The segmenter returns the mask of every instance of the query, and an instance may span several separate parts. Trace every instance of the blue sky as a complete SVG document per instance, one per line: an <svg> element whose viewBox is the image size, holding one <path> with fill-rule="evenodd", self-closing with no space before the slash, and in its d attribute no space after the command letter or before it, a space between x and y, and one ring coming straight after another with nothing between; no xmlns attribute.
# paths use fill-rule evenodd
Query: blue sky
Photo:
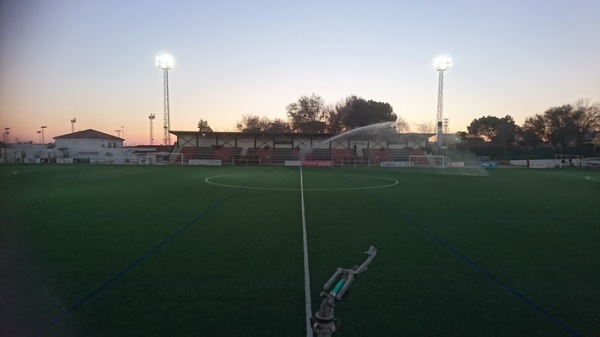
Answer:
<svg viewBox="0 0 600 337"><path fill-rule="evenodd" d="M396 113L416 129L416 123L435 122L437 102L437 74L432 67L433 58L443 53L453 57L453 67L445 73L444 117L449 118L451 132L462 131L473 119L488 115L501 116L512 115L519 125L527 118L554 106L572 103L581 97L600 102L600 0L533 1L529 0L485 1L269 1L8 0L0 2L0 128L11 127L10 140L37 140L40 125L47 125L46 139L71 132L71 118L77 118L76 130L91 128L113 134L123 126L127 145L149 143L149 114L156 114L154 137L156 143L162 139L162 73L154 64L155 56L166 51L174 56L176 65L170 72L171 106L171 130L194 130L201 118L217 131L235 131L235 124L246 114L286 119L285 107L303 95L319 94L331 105L350 95L391 103Z"/></svg>

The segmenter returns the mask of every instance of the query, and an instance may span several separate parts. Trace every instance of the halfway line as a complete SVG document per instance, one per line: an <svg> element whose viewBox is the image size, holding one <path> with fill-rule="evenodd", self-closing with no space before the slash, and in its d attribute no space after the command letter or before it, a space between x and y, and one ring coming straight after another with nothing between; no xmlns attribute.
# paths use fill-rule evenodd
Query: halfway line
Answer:
<svg viewBox="0 0 600 337"><path fill-rule="evenodd" d="M309 261L308 260L307 236L306 223L305 210L304 195L303 180L302 167L300 167L300 181L301 203L302 222L303 236L304 271L305 291L306 328L306 337L312 337L313 334L310 320L312 316L310 288Z"/></svg>

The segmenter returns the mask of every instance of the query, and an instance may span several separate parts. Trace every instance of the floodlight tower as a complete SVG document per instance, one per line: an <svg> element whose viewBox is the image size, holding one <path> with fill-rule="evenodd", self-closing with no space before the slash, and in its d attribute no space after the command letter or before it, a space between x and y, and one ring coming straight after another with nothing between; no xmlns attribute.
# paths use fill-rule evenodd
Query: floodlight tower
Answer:
<svg viewBox="0 0 600 337"><path fill-rule="evenodd" d="M155 114L151 114L150 116L149 114L150 126L150 145L153 145L153 121L155 118Z"/></svg>
<svg viewBox="0 0 600 337"><path fill-rule="evenodd" d="M169 95L168 71L172 68L174 64L174 60L172 56L167 54L164 54L156 57L156 63L157 67L163 69L164 89L164 98L163 103L164 115L163 126L164 130L163 145L170 145L170 135L169 131L170 127Z"/></svg>
<svg viewBox="0 0 600 337"><path fill-rule="evenodd" d="M441 147L443 143L442 141L442 137L443 129L442 131L443 121L443 87L444 71L450 68L451 64L451 59L446 56L439 56L434 59L434 66L436 70L439 74L438 93L437 114L437 141L438 147Z"/></svg>
<svg viewBox="0 0 600 337"><path fill-rule="evenodd" d="M72 118L71 121L71 125L72 133L74 133L75 128L76 118Z"/></svg>

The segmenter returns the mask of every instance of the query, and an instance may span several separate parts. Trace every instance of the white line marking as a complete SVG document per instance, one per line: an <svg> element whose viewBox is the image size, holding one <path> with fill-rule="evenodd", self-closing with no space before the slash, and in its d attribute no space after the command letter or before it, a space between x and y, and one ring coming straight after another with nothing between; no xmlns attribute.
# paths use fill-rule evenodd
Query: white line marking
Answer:
<svg viewBox="0 0 600 337"><path fill-rule="evenodd" d="M226 175L214 176L206 178L205 181L206 183L217 186L233 188L238 188L256 190L266 190L289 191L297 191L302 190L298 188L288 188L266 187L259 187L235 185L214 182L213 179L224 178L234 176L243 176L248 174L232 174L230 175ZM382 177L372 176L356 176L359 177L365 177L383 180L390 181L390 183L379 185L368 186L360 187L338 188L324 188L302 189L307 191L343 191L360 190L375 189L391 187L399 184L399 181L395 179Z"/></svg>
<svg viewBox="0 0 600 337"><path fill-rule="evenodd" d="M303 239L304 268L305 294L306 327L306 337L312 337L313 335L312 328L310 323L310 319L312 316L312 308L310 290L310 284L309 265L308 258L307 235L306 225L305 208L304 198L303 177L302 169L300 166L300 175L301 209L302 217Z"/></svg>

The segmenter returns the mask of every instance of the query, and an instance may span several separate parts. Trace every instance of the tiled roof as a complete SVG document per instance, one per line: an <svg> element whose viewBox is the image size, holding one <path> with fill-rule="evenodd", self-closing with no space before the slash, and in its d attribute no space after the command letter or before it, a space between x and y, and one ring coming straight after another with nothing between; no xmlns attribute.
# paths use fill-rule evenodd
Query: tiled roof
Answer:
<svg viewBox="0 0 600 337"><path fill-rule="evenodd" d="M87 129L89 130L85 130L72 133L55 137L53 139L96 139L117 140L124 141L124 139L105 133L97 131L92 129Z"/></svg>

